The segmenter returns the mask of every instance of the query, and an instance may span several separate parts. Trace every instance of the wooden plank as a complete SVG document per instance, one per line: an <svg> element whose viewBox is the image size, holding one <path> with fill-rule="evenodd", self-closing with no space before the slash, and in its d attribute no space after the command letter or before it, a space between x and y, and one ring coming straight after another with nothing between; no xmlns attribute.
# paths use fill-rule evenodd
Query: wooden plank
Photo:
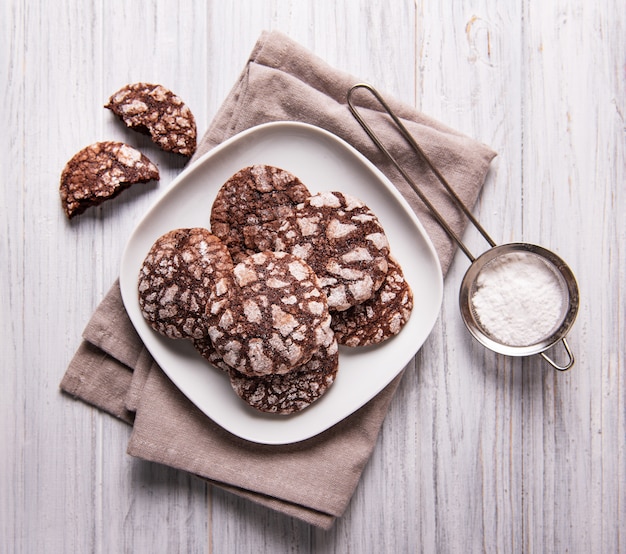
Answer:
<svg viewBox="0 0 626 554"><path fill-rule="evenodd" d="M599 4L559 2L525 6L525 72L524 229L527 240L540 240L556 249L573 266L581 288L580 318L570 337L578 359L577 365L565 376L544 370L540 363L528 364L524 408L524 446L527 462L524 467L524 543L538 551L571 549L592 552L616 552L624 549L619 523L624 521L624 349L616 346L623 342L624 303L620 290L624 282L623 250L626 236L624 218L624 98L623 43L624 13L619 3Z"/></svg>
<svg viewBox="0 0 626 554"><path fill-rule="evenodd" d="M88 314L92 306L90 284L77 280L74 275L88 274L90 262L78 255L81 249L59 209L57 160L70 135L80 134L80 124L65 120L69 104L79 111L89 97L64 96L59 88L52 87L50 51L58 52L57 62L77 73L85 72L88 58L74 57L78 50L93 54L87 38L62 36L74 19L64 10L53 13L12 2L14 18L8 20L13 29L3 36L12 38L9 51L17 53L10 62L10 91L17 95L9 106L17 122L10 135L15 142L12 154L3 165L14 175L5 188L6 200L3 204L11 243L6 253L12 271L10 275L3 274L3 290L10 278L11 316L1 318L11 329L3 329L3 336L10 336L11 348L3 351L3 375L11 375L16 387L3 403L3 422L14 422L16 433L10 444L15 455L9 464L3 464L2 484L15 481L16 487L6 499L9 504L2 512L3 518L12 518L12 527L2 536L14 539L14 551L69 550L89 549L94 514L83 509L93 490L94 474L90 450L93 446L93 418L88 411L71 408L63 413L59 408L61 402L56 393L61 369L67 362L67 349L78 319ZM80 437L83 448L80 453L70 445L62 447L65 437ZM58 283L71 283L64 298L58 294ZM67 532L67 521L80 523L80 528L73 534ZM94 15L87 6L84 16ZM71 264L62 262L68 259L77 261ZM47 318L53 313L54 324ZM69 333L57 324L59 320ZM88 115L84 124L90 124Z"/></svg>
<svg viewBox="0 0 626 554"><path fill-rule="evenodd" d="M20 284L24 270L24 252L17 244L23 243L24 232L23 171L22 143L25 132L23 117L24 111L24 85L20 69L23 63L25 47L24 36L25 31L23 6L4 3L0 25L0 72L2 83L14 82L12 86L0 87L0 100L4 109L0 110L0 122L3 129L11 129L10 133L0 133L0 149L3 153L1 166L7 183L14 183L14 187L0 186L0 204L3 214L0 220L0 252L5 260L0 276L2 293L0 297L5 307L4 314L0 319L0 344L2 348L0 382L2 391L0 435L0 442L6 450L8 461L0 465L0 480L3 492L0 496L0 535L5 537L7 546L20 543L25 533L24 527L14 514L25 512L24 483L24 432L28 420L23 408L25 393L25 382L15 369L24 367L25 349L22 342L25 332L24 323L21 316L24 310L24 299ZM12 206L13 218L7 217L5 206Z"/></svg>

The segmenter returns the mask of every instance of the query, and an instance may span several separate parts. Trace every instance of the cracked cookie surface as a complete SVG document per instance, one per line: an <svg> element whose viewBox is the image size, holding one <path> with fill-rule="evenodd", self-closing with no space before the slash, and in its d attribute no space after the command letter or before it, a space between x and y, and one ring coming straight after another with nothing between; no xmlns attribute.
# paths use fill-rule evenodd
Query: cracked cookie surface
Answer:
<svg viewBox="0 0 626 554"><path fill-rule="evenodd" d="M224 302L213 304L212 319L209 334L215 348L229 366L246 375L255 376L286 373L306 363L320 346L330 343L333 338L326 298L319 285L317 277L311 268L302 260L288 253L266 251L249 256L236 265L233 271L235 286L224 298Z"/></svg>
<svg viewBox="0 0 626 554"><path fill-rule="evenodd" d="M152 140L162 149L186 156L190 156L196 151L197 133L195 119L189 107L176 95L168 89L158 84L140 82L124 86L110 97L105 107L122 119L127 126L137 131L149 134Z"/></svg>
<svg viewBox="0 0 626 554"><path fill-rule="evenodd" d="M66 215L70 219L84 212L87 208L98 205L115 197L133 184L159 179L159 172L156 166L144 155L133 147L119 141L105 141L92 144L79 151L68 161L63 170L60 181L60 193L62 206Z"/></svg>
<svg viewBox="0 0 626 554"><path fill-rule="evenodd" d="M334 338L329 345L320 347L313 355L310 360L303 365L286 374L255 377L244 375L234 369L229 372L231 385L236 394L249 405L262 412L286 415L301 411L323 396L334 382L338 371L338 349L337 342Z"/></svg>
<svg viewBox="0 0 626 554"><path fill-rule="evenodd" d="M267 250L285 250L289 237L280 233L286 220L294 214L296 205L304 201L310 194L306 186L296 177L289 172L271 165L254 165L242 169L229 178L221 187L212 205L210 223L212 232L222 239L230 251L236 264L248 255Z"/></svg>
<svg viewBox="0 0 626 554"><path fill-rule="evenodd" d="M195 350L207 361L214 366L224 371L229 372L232 368L225 363L220 355L216 350L209 336L208 335L199 339L192 339L192 343Z"/></svg>
<svg viewBox="0 0 626 554"><path fill-rule="evenodd" d="M348 194L329 191L313 195L298 205L294 217L290 219L287 233L297 233L297 238L289 241L293 244L286 250L308 262L316 273L327 296L330 311L340 311L368 300L383 283L388 267L389 244L383 228L375 214L360 200Z"/></svg>
<svg viewBox="0 0 626 554"><path fill-rule="evenodd" d="M333 312L331 326L339 343L351 347L366 346L380 343L398 334L410 317L413 307L413 296L409 284L405 279L401 268L395 259L389 257L388 262L389 268L383 284L369 300L340 312Z"/></svg>
<svg viewBox="0 0 626 554"><path fill-rule="evenodd" d="M231 288L233 263L226 248L220 240L205 228L185 228L172 230L157 239L146 256L141 267L138 282L139 302L142 315L155 330L171 338L178 339L182 338L199 339L207 335L210 321L210 308L208 304L211 291L222 291Z"/></svg>

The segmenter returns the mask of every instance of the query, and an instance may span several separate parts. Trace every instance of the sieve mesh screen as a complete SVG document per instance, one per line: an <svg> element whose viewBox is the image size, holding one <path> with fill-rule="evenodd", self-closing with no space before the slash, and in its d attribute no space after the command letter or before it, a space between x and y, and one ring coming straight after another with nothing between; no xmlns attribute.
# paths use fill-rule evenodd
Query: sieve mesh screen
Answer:
<svg viewBox="0 0 626 554"><path fill-rule="evenodd" d="M507 346L520 347L532 346L548 339L560 328L568 312L569 304L568 287L558 267L542 256L532 252L507 252L492 259L481 268L470 287L470 311L476 325L483 333L494 341Z"/></svg>

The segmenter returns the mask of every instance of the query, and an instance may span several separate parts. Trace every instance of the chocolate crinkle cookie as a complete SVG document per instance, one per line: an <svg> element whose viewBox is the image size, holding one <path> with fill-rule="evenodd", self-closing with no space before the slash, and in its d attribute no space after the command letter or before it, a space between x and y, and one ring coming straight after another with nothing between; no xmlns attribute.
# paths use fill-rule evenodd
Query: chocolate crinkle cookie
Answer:
<svg viewBox="0 0 626 554"><path fill-rule="evenodd" d="M231 385L236 394L249 405L262 412L286 415L301 411L323 396L335 380L337 374L339 362L337 341L333 339L331 343L318 349L307 363L291 372L280 375L270 375L259 377L252 377L242 374L235 370L229 371Z"/></svg>
<svg viewBox="0 0 626 554"><path fill-rule="evenodd" d="M326 294L330 311L341 311L368 300L383 283L388 267L389 243L383 228L375 214L359 199L345 193L328 191L313 195L297 206L294 217L287 221L283 234L289 236L295 234L297 238L289 238L290 245L286 250L305 260L315 271Z"/></svg>
<svg viewBox="0 0 626 554"><path fill-rule="evenodd" d="M161 85L140 82L125 86L112 95L105 107L111 110L124 121L127 126L133 129L150 135L151 139L162 149L189 157L196 151L197 133L195 119L191 111L183 101L171 91Z"/></svg>
<svg viewBox="0 0 626 554"><path fill-rule="evenodd" d="M266 250L286 250L288 237L284 236L279 240L286 220L294 214L296 206L310 196L310 192L300 180L288 171L269 165L254 165L242 169L229 178L221 187L212 205L210 220L211 231L224 241L236 264L249 255Z"/></svg>
<svg viewBox="0 0 626 554"><path fill-rule="evenodd" d="M211 305L211 320L209 335L216 350L229 366L248 376L258 376L287 373L306 363L321 346L329 345L334 338L330 325L330 316L326 299L311 268L303 260L284 252L275 253L268 251L251 255L235 266L233 273L236 287L232 293L224 296L225 300Z"/></svg>
<svg viewBox="0 0 626 554"><path fill-rule="evenodd" d="M210 311L209 298L212 291L228 290L232 285L233 263L228 251L221 241L206 229L198 227L172 230L157 239L148 253L141 267L138 282L139 301L141 312L152 328L164 335L174 339L201 339L207 335L210 322Z"/></svg>
<svg viewBox="0 0 626 554"><path fill-rule="evenodd" d="M339 344L351 347L366 346L380 343L398 334L410 317L413 307L413 297L412 292L400 266L395 259L390 256L388 260L388 271L383 284L369 300L340 312L333 312L331 325Z"/></svg>
<svg viewBox="0 0 626 554"><path fill-rule="evenodd" d="M60 182L60 194L62 206L66 215L70 219L82 213L89 207L99 205L116 196L133 184L159 179L159 172L156 166L143 154L129 145L114 141L106 141L92 144L79 151L67 163L62 172Z"/></svg>

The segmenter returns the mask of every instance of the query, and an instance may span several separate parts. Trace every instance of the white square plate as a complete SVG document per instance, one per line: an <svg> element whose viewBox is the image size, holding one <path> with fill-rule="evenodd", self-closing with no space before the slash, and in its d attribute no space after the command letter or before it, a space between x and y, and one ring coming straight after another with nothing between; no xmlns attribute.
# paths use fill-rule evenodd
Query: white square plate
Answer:
<svg viewBox="0 0 626 554"><path fill-rule="evenodd" d="M434 248L425 231L406 201L386 177L362 155L338 137L320 128L296 122L278 122L257 126L237 135L210 151L178 176L139 223L128 241L121 263L120 283L124 305L139 335L159 365L178 388L205 414L228 431L244 439L263 444L286 444L304 440L322 432L345 418L370 400L398 375L423 344L432 329L440 311L443 291L443 281L439 262ZM261 413L245 404L232 390L227 374L209 365L194 349L189 341L167 339L151 329L141 314L138 301L137 280L143 260L156 239L171 229L196 226L209 228L211 205L221 185L238 170L253 164L273 165L289 171L301 179L312 193L328 190L345 192L362 199L381 221L390 242L392 255L398 260L414 293L414 309L409 321L397 336L376 346L361 348L340 348L339 369L336 381L323 397L301 412L287 416Z"/></svg>

